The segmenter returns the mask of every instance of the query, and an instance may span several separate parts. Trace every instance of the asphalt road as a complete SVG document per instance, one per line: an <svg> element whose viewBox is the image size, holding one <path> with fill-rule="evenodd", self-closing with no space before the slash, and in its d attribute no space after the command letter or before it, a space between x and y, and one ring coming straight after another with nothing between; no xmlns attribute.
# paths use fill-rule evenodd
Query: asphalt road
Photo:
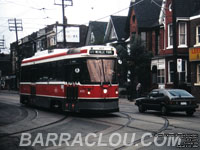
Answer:
<svg viewBox="0 0 200 150"><path fill-rule="evenodd" d="M137 149L142 150L171 149L180 149L181 145L185 150L190 149L200 149L195 147L200 146L199 142L200 140L200 111L196 112L193 117L186 116L184 112L172 113L165 117L161 116L159 112L153 111L149 111L143 114L139 113L137 108L134 104L134 102L130 102L124 98L119 100L120 112L105 115L87 114L76 114L59 112L55 112L45 109L34 107L26 107L19 104L19 95L16 93L0 92L0 150L11 150L15 149L24 150L31 150L44 149L51 150L55 149L64 150L64 149L75 150L81 149L82 150L118 150L130 150ZM175 141L174 147L172 140L176 140L182 139L177 148L179 142Z"/></svg>

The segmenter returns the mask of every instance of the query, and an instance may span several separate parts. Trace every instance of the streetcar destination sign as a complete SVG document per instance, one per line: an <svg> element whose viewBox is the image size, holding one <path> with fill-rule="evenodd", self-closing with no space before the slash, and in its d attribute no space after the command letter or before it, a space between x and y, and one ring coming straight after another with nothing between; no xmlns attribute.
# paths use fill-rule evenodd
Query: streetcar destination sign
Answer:
<svg viewBox="0 0 200 150"><path fill-rule="evenodd" d="M114 51L112 50L90 50L90 52L88 53L93 54L106 55L113 55L114 53Z"/></svg>

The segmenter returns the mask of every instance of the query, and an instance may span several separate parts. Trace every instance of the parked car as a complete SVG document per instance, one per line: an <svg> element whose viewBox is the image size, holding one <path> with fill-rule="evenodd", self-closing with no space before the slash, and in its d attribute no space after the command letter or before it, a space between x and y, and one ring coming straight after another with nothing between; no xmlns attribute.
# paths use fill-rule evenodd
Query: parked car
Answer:
<svg viewBox="0 0 200 150"><path fill-rule="evenodd" d="M163 115L165 115L169 112L174 111L185 111L188 116L192 116L193 114L196 110L194 109L198 108L195 97L191 95L191 94L184 90L178 89L154 89L146 96L148 97L144 97L136 99L136 101L135 105L139 106L138 107L139 112L143 113L144 112L147 110L156 110L161 111L162 116Z"/></svg>

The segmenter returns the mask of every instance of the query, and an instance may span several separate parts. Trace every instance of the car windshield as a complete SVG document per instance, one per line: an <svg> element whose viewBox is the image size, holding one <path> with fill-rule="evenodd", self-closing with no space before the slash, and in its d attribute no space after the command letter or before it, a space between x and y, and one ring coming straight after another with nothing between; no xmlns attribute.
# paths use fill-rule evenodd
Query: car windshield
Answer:
<svg viewBox="0 0 200 150"><path fill-rule="evenodd" d="M184 90L168 90L168 92L169 92L171 96L176 97L193 97L191 94Z"/></svg>

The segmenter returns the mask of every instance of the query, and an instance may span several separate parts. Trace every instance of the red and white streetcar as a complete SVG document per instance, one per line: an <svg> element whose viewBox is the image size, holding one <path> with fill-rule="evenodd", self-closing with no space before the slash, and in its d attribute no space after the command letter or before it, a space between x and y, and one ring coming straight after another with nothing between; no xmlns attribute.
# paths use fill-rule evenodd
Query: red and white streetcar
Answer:
<svg viewBox="0 0 200 150"><path fill-rule="evenodd" d="M118 102L118 85L116 68L117 66L117 56L116 49L112 47L108 46L84 46L86 47L67 49L59 49L47 50L38 52L32 57L23 60L21 66L20 96L20 102L23 104L27 104L39 106L49 108L57 108L66 111L80 112L85 111L90 111L92 110L102 112L114 112L119 111Z"/></svg>

